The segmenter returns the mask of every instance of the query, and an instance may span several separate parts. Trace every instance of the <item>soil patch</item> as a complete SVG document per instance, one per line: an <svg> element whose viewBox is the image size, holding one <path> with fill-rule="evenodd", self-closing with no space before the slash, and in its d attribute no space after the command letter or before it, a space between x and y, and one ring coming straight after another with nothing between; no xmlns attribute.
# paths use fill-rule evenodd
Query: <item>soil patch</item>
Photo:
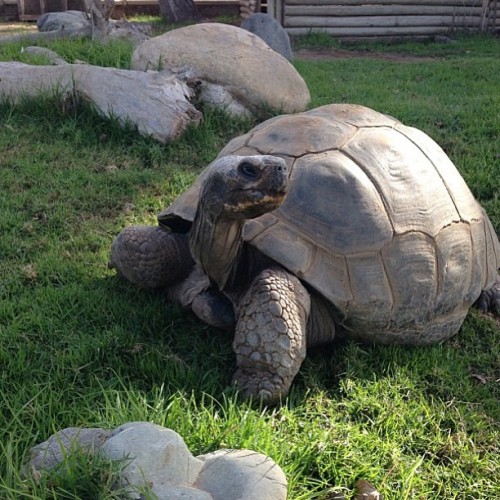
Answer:
<svg viewBox="0 0 500 500"><path fill-rule="evenodd" d="M419 56L393 53L379 53L367 51L342 49L300 49L294 51L294 57L307 60L326 60L352 58L365 58L386 60L398 62L414 63L440 60L438 57Z"/></svg>
<svg viewBox="0 0 500 500"><path fill-rule="evenodd" d="M11 22L13 23L5 22L0 22L0 35L9 35L16 34L24 32L29 32L36 31L37 29L36 23L27 23Z"/></svg>

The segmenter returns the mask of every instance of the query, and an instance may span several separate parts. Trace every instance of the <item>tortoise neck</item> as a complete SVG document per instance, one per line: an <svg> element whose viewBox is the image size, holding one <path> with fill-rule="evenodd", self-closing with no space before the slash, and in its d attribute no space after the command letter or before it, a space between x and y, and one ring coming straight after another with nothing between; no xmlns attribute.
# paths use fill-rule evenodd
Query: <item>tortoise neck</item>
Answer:
<svg viewBox="0 0 500 500"><path fill-rule="evenodd" d="M243 243L242 236L244 221L231 219L221 214L211 215L200 205L194 220L190 235L190 247L193 258L200 265L204 271L218 286L220 290L225 288L238 260Z"/></svg>

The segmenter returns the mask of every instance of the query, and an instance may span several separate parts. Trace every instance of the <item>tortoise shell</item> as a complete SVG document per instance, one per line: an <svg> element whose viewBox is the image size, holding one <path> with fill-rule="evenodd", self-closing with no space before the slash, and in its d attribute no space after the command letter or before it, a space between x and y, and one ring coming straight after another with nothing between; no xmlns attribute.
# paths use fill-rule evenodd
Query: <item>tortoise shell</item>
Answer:
<svg viewBox="0 0 500 500"><path fill-rule="evenodd" d="M219 156L269 154L284 158L291 172L289 189L283 205L278 209L261 217L246 222L243 234L245 241L289 270L333 304L342 323L355 336L364 340L387 342L430 343L450 336L457 332L470 306L485 288L494 282L500 263L500 245L488 217L473 196L458 171L440 147L422 131L404 125L396 119L358 105L332 104L299 114L275 117L259 125L246 134L234 139L220 152ZM192 186L158 217L160 223L171 224L172 218L193 221L201 184L204 178L203 172Z"/></svg>

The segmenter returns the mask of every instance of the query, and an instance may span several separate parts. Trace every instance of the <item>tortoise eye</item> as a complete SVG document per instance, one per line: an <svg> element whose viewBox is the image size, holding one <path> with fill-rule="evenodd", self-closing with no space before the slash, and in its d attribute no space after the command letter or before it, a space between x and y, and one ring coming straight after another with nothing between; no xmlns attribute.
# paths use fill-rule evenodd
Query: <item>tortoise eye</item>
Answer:
<svg viewBox="0 0 500 500"><path fill-rule="evenodd" d="M259 178L260 176L260 170L250 163L251 162L244 161L239 164L238 169L240 174L246 178L250 180L255 180Z"/></svg>

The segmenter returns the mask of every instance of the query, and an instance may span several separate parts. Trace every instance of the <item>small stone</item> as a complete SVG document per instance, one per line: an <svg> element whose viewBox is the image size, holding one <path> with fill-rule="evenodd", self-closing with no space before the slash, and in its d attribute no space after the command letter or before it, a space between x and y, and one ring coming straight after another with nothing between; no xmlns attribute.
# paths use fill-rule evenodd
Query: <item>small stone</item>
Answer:
<svg viewBox="0 0 500 500"><path fill-rule="evenodd" d="M383 500L383 496L380 493L372 484L365 480L361 479L355 483L355 495L354 500Z"/></svg>

